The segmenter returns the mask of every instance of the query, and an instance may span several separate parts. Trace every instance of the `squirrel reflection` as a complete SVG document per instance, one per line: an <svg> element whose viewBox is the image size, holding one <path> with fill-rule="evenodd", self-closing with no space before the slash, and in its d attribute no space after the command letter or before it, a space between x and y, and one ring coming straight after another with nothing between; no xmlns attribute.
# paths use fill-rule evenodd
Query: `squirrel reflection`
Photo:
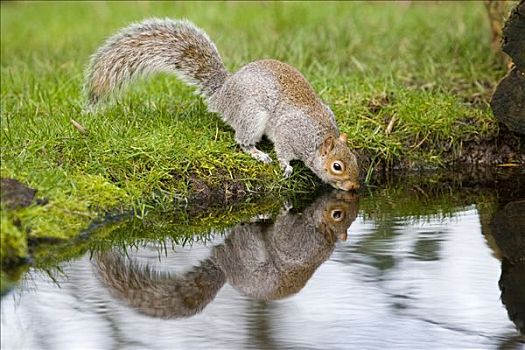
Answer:
<svg viewBox="0 0 525 350"><path fill-rule="evenodd" d="M346 240L347 230L357 216L357 195L346 192L333 192L320 197L300 213L295 213L287 209L282 210L273 222L263 221L239 224L233 228L223 243L214 247L209 257L184 275L177 275L152 271L149 267L127 262L116 252L101 252L96 254L96 265L102 280L114 296L124 300L140 312L154 317L167 318L187 317L198 313L213 299L226 281L243 294L259 300L272 300L282 298L296 293L302 289L318 267L330 256L338 239Z"/></svg>

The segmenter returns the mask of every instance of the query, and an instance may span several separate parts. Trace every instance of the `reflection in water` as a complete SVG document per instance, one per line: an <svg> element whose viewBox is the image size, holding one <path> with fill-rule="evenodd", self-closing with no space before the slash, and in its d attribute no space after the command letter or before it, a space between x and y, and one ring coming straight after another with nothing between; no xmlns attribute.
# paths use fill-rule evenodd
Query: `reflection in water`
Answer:
<svg viewBox="0 0 525 350"><path fill-rule="evenodd" d="M385 192L381 194L363 195L359 200L360 213L355 220L357 201L352 197L323 196L302 209L285 209L272 219L261 216L220 234L209 234L209 241L183 246L174 244L171 250L156 240L140 241L124 251L115 248L63 263L50 275L33 267L18 287L1 300L1 349L8 349L274 349L522 349L525 340L514 327L523 328L524 267L523 262L523 201L516 202L517 197L504 201L488 192L490 200L483 196L463 201L465 192L448 193L440 197L429 195L421 202L401 193ZM118 234L130 233L127 225ZM347 238L345 229L352 224Z"/></svg>
<svg viewBox="0 0 525 350"><path fill-rule="evenodd" d="M494 215L490 226L492 234L503 256L502 261L502 271L499 283L501 291L501 299L507 309L509 317L516 325L519 330L525 335L525 200L508 203Z"/></svg>
<svg viewBox="0 0 525 350"><path fill-rule="evenodd" d="M146 265L127 263L123 257L114 252L101 252L96 255L98 269L103 281L113 294L141 312L154 317L171 318L191 316L200 311L212 300L226 281L243 294L258 300L273 300L283 298L301 290L315 271L331 255L338 237L346 241L348 229L357 216L357 196L346 192L335 192L322 196L301 212L295 212L286 207L273 222L263 219L237 225L231 231L223 243L213 247L210 257L200 262L199 265L182 275L156 272Z"/></svg>

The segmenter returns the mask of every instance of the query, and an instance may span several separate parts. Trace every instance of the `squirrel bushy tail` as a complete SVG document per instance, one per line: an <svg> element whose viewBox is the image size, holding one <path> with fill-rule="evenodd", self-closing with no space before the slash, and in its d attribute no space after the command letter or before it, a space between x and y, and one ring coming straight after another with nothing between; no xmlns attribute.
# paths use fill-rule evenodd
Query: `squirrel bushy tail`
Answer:
<svg viewBox="0 0 525 350"><path fill-rule="evenodd" d="M86 74L85 89L87 94L89 107L93 107L138 77L158 72L165 72L174 73L182 80L192 85L197 85L201 93L208 97L221 87L229 74L226 69L215 45L204 32L186 20L150 19L139 23L130 25L108 39L95 53L92 57Z"/></svg>

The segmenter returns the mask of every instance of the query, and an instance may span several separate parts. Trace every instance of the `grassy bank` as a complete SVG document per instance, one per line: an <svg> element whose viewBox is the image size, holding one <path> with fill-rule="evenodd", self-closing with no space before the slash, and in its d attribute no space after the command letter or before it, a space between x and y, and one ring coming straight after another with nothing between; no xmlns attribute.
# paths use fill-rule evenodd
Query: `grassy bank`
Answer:
<svg viewBox="0 0 525 350"><path fill-rule="evenodd" d="M399 223L404 221L425 223L432 218L437 219L454 217L466 207L475 208L479 213L484 235L495 212L508 202L524 196L525 181L522 170L514 169L510 172L501 169L485 172L472 168L472 172L456 173L434 172L430 174L418 175L414 173L402 179L396 177L385 179L383 187L370 187L362 193L359 199L359 207L360 219L373 224L378 229L375 235L370 236L370 240L383 240L387 237L405 234L399 227ZM32 266L38 269L42 269L53 275L58 271L56 267L67 261L78 258L90 252L119 247L132 250L146 243L155 242L159 250L159 256L172 249L176 245L191 245L196 241L207 242L218 235L223 235L239 223L250 221L255 217L275 217L284 204L271 196L251 202L244 202L229 206L220 205L213 207L202 208L198 206L190 206L183 210L153 210L140 219L131 215L110 216L96 222L76 238L62 243L44 241L31 246ZM10 286L10 282L19 280L29 268L27 264L0 274L3 279L0 293L5 292ZM308 193L287 197L288 203L292 204L293 211L300 212L317 198L317 194ZM354 240L351 228L349 240Z"/></svg>
<svg viewBox="0 0 525 350"><path fill-rule="evenodd" d="M332 106L341 129L349 135L350 144L371 163L438 166L445 164L445 154L459 154L464 142L492 137L499 131L487 104L491 88L502 74L490 51L488 23L482 3L416 3L410 6L388 3L167 3L161 2L21 3L1 2L1 25L1 176L15 178L38 190L38 196L48 200L47 204L14 211L2 210L1 257L23 257L27 255L27 238L73 237L103 211L134 209L140 216L152 205L169 205L174 200L205 200L209 197L222 201L254 193L311 190L318 181L300 166L290 180L283 180L277 164L263 165L243 154L235 144L232 131L214 115L206 112L206 107L190 88L168 75L140 82L124 93L118 101L92 116L81 115L83 70L89 57L108 35L131 22L154 16L190 19L205 30L216 43L228 68L232 71L253 60L272 57L293 64L304 74L325 101ZM70 119L79 121L90 132L85 136L72 126ZM364 167L363 176L371 169Z"/></svg>

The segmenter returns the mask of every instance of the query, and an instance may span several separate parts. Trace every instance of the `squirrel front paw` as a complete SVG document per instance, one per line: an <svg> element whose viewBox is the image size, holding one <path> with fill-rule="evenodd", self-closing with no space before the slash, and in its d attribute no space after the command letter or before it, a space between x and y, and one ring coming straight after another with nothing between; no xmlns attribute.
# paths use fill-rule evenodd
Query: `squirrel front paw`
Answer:
<svg viewBox="0 0 525 350"><path fill-rule="evenodd" d="M284 178L289 178L291 175L293 171L293 167L289 164L285 166L284 171Z"/></svg>
<svg viewBox="0 0 525 350"><path fill-rule="evenodd" d="M261 151L258 151L258 153L252 153L252 157L259 161L264 162L262 163L268 164L272 162L272 161L271 157L267 154Z"/></svg>
<svg viewBox="0 0 525 350"><path fill-rule="evenodd" d="M241 146L241 147L246 153L250 154L253 158L266 164L268 164L272 162L272 161L271 157L267 154L261 151L254 146L252 145L248 145L250 146Z"/></svg>

